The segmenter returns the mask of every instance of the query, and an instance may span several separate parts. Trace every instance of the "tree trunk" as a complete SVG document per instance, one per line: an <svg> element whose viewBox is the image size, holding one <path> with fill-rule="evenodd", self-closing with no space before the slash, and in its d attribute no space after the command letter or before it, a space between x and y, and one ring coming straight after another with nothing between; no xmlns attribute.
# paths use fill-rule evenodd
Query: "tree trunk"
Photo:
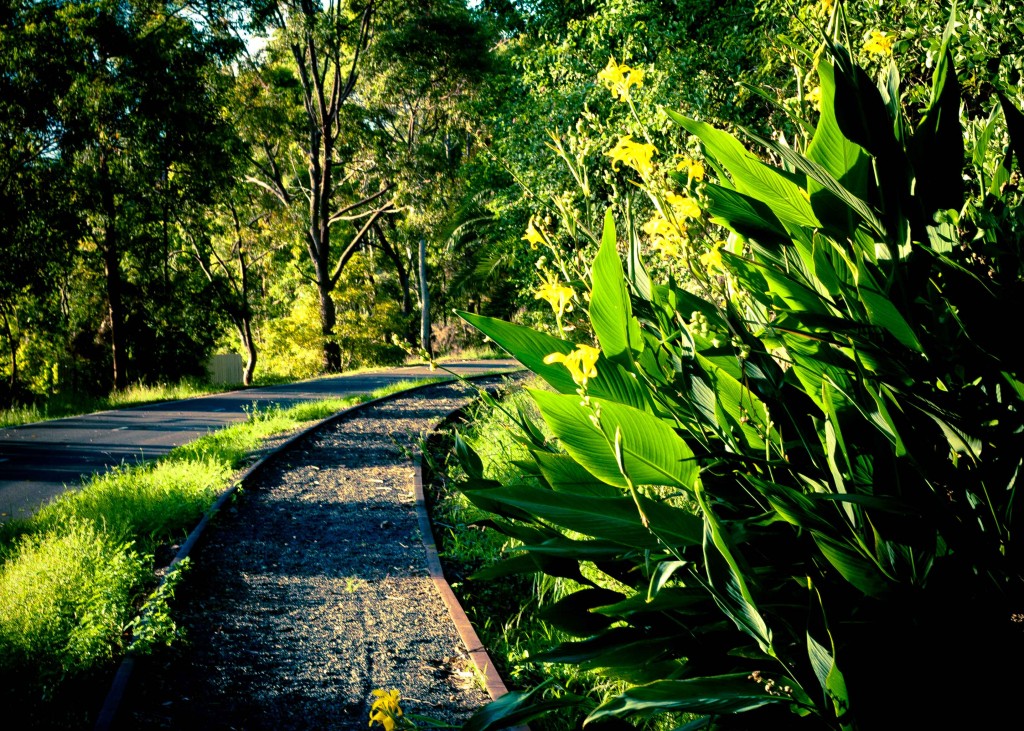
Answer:
<svg viewBox="0 0 1024 731"><path fill-rule="evenodd" d="M99 162L101 201L105 219L102 246L104 260L108 308L111 332L113 371L113 386L115 391L124 391L127 387L127 346L124 328L124 309L122 297L122 285L119 244L116 225L116 208L105 150L100 150Z"/></svg>
<svg viewBox="0 0 1024 731"><path fill-rule="evenodd" d="M388 257L393 263L396 269L402 293L402 302L403 314L410 315L413 313L413 305L410 279L408 271L399 252L395 250L385 236L382 229L379 225L375 225L375 232L383 250Z"/></svg>
<svg viewBox="0 0 1024 731"><path fill-rule="evenodd" d="M251 317L242 317L237 325L242 345L246 352L246 362L243 373L243 385L247 386L251 386L257 361L257 351L251 329Z"/></svg>
<svg viewBox="0 0 1024 731"><path fill-rule="evenodd" d="M18 371L17 353L19 344L15 337L10 324L8 310L6 306L0 306L0 313L2 313L4 326L5 335L8 342L8 346L10 365L9 390L12 397L17 393L19 376Z"/></svg>

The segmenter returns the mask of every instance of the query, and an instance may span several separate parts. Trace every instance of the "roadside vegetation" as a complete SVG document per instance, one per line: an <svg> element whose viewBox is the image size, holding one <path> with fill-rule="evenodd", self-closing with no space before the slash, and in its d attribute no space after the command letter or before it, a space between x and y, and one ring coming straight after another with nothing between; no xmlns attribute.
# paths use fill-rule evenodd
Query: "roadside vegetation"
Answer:
<svg viewBox="0 0 1024 731"><path fill-rule="evenodd" d="M1018 73L976 87L976 15L951 12L929 39L866 28L861 38L849 32L866 18L843 3L820 3L826 31L811 41L796 77L805 89L766 135L744 125L716 125L668 107L663 112L678 138L650 128L641 107L648 70L612 59L595 77L627 114L603 155L628 184L591 207L588 162L553 144L579 189L557 197L525 227L543 276L534 296L551 306L545 321L531 327L464 311L463 317L518 358L546 384L527 391L535 409L510 408L501 441L469 431L452 446L462 471L457 487L479 514L466 513L491 539L455 538L502 559L473 573L472 596L513 587L527 597L496 621L511 637L511 674L537 684L491 710L487 729L526 719L570 729L580 723L678 726L676 714L694 714L687 728L726 729L765 727L846 730L993 723L1015 711L1015 663L1024 647L1019 608L1024 600L1024 571L1015 542L1024 388L1021 362L992 315L1015 310L1021 294L1024 230L1018 182L1024 166L1024 123ZM957 676L954 695L928 668L941 668ZM927 48L927 71L915 65L915 41ZM494 444L514 445L512 460Z"/></svg>
<svg viewBox="0 0 1024 731"><path fill-rule="evenodd" d="M147 646L174 641L175 627L167 612L170 590L149 594L180 543L267 437L288 433L365 400L398 392L425 381L400 382L367 396L302 403L288 409L269 409L252 413L247 422L222 429L176 449L160 460L136 466L118 468L90 480L80 489L66 493L28 519L0 523L0 698L34 728L82 728L101 702L113 668L127 650L142 606L148 602L147 613L163 620L148 623L140 639Z"/></svg>
<svg viewBox="0 0 1024 731"><path fill-rule="evenodd" d="M175 384L160 384L149 386L135 384L120 392L111 392L107 397L94 397L79 393L57 394L48 397L34 399L35 404L0 409L0 428L14 426L113 409L182 399L222 392L225 388L196 379L185 379Z"/></svg>

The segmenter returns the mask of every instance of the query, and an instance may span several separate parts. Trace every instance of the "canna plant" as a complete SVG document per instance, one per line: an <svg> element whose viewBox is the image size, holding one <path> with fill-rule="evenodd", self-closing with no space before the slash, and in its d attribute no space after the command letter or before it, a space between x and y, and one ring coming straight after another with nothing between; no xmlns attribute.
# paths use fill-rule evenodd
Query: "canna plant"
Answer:
<svg viewBox="0 0 1024 731"><path fill-rule="evenodd" d="M901 106L900 76L892 63L875 84L841 45L829 43L817 66L822 111L804 150L747 134L775 165L753 155L733 135L677 113L670 117L699 140L709 174L696 193L708 225L723 227L729 239L692 268L702 289L655 281L646 269L635 229L620 237L609 211L589 282L589 318L599 349L479 315L461 315L545 380L552 389L530 391L552 440L522 412L517 418L533 459L517 464L527 479L506 486L491 479L467 442L456 439L467 498L495 515L490 526L518 540L516 553L488 575L541 572L575 581L580 588L544 611L546 620L575 637L532 660L583 665L625 683L626 690L584 708L588 723L623 723L665 714L694 713L690 728L953 728L964 722L988 727L1015 711L1016 662L1024 649L1024 573L1016 526L1023 518L1017 482L1024 462L1024 373L1013 323L1023 304L1021 232L1010 152L966 166L959 87L946 36L934 73L930 102L915 121ZM1018 169L1024 164L1024 116L1004 98L999 102ZM1002 183L974 190L979 165ZM494 710L474 728L501 727Z"/></svg>

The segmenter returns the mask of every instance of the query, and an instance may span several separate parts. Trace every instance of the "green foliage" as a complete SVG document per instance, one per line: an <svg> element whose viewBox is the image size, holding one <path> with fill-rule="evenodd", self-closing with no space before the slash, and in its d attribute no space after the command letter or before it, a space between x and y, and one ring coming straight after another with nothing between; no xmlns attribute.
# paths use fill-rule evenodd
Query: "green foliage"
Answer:
<svg viewBox="0 0 1024 731"><path fill-rule="evenodd" d="M49 691L68 678L110 662L123 647L124 631L132 617L134 601L150 570L147 565L151 559L136 552L130 543L116 538L98 528L90 521L73 520L62 531L24 537L13 548L6 551L0 570L0 665L4 688L25 687L27 679L35 679Z"/></svg>
<svg viewBox="0 0 1024 731"><path fill-rule="evenodd" d="M505 484L492 478L466 441L455 444L467 477L460 487L473 504L494 514L490 527L521 542L514 556L490 573L570 576L581 586L546 616L575 637L534 658L587 668L630 686L589 713L588 720L639 719L682 711L700 714L708 727L793 726L840 729L954 725L1014 712L1014 659L1024 647L1020 624L1024 574L1013 537L1021 450L1023 375L998 314L1017 311L1022 294L1020 200L1012 188L977 188L976 169L1007 180L1013 172L1010 156L965 158L960 89L947 34L935 59L932 88L922 111L907 111L895 64L883 68L877 87L843 46L830 41L817 66L822 110L806 144L795 146L749 134L774 162L757 159L731 134L675 112L669 116L696 139L717 180L689 188L712 223L725 228L729 240L689 257L690 292L650 276L639 255L644 242L631 225L619 236L609 215L590 278L589 321L603 351L589 373L584 346L467 313L467 319L546 379L561 395L531 391L553 439L521 417L518 437L531 456L515 462L525 478ZM659 212L671 194L642 161L633 163ZM939 667L958 677L954 695L934 675ZM1004 103L1015 145L1017 109ZM987 221L982 233L963 212Z"/></svg>

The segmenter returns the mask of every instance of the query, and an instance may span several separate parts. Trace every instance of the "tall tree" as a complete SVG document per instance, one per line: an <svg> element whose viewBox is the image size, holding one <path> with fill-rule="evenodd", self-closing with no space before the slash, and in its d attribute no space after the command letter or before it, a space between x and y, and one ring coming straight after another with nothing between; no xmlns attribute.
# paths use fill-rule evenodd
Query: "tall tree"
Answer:
<svg viewBox="0 0 1024 731"><path fill-rule="evenodd" d="M230 132L213 94L217 54L227 49L208 30L180 16L176 7L114 0L84 0L61 7L66 52L75 76L63 101L61 122L69 131L62 154L74 162L75 197L88 225L87 239L104 272L114 389L124 389L128 382L131 277L157 278L166 290L170 287L171 223L182 206L208 199L214 187L225 178L230 156Z"/></svg>
<svg viewBox="0 0 1024 731"><path fill-rule="evenodd" d="M273 30L268 51L270 66L264 70L267 91L278 91L290 85L297 94L304 114L290 130L294 138L285 141L260 134L252 138L257 174L250 179L270 192L285 206L303 205L306 246L319 299L324 370L334 372L341 368L341 351L335 337L337 314L332 295L343 269L375 222L392 207L387 184L366 195L354 194L350 181L355 171L349 170L343 157L349 121L345 107L355 91L361 56L370 40L377 2L354 3L332 0L322 3L311 0L283 0L266 6L259 17ZM344 247L335 246L334 237L339 222L358 221ZM305 164L305 175L294 174L298 164ZM297 152L301 160L288 159Z"/></svg>

